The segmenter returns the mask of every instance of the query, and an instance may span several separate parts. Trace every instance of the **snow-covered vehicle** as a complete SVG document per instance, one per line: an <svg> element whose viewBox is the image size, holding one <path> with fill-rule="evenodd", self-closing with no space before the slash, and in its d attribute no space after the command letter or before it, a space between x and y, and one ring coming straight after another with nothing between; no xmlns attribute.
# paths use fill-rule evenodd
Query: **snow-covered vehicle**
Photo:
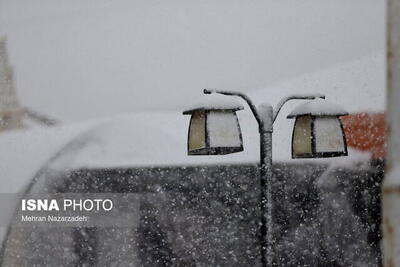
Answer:
<svg viewBox="0 0 400 267"><path fill-rule="evenodd" d="M133 222L131 227L21 227L9 225L3 244L1 258L2 266L232 266L260 266L259 222L260 218L258 169L246 153L219 157L217 166L213 157L187 157L185 148L186 122L177 114L141 114L94 125L70 141L39 170L26 189L24 194L41 193L105 193L138 194L140 203L137 224ZM374 231L368 211L362 208L362 213L356 214L354 205L374 205L379 201L373 191L365 191L369 186L375 190L379 189L372 178L375 174L368 167L351 164L346 160L346 165L338 163L329 167L323 162L312 164L277 163L274 167L274 211L273 216L274 262L279 266L377 266L379 259L378 245L371 242L368 235ZM245 142L254 137L244 135Z"/></svg>

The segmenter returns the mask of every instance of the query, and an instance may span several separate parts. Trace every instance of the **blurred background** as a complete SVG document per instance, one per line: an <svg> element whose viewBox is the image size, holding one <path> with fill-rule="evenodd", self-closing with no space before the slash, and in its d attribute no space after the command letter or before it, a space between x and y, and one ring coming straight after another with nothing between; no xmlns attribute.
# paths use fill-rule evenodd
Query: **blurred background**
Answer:
<svg viewBox="0 0 400 267"><path fill-rule="evenodd" d="M349 157L295 160L291 158L291 139L293 122L285 117L298 103L291 102L283 108L274 126L273 148L274 166L274 234L277 238L274 261L289 266L305 264L311 266L380 266L380 189L385 162L385 0L327 1L313 0L247 1L119 0L0 0L0 193L30 192L35 191L92 192L94 184L104 191L119 190L138 193L138 187L149 184L146 189L162 197L145 197L145 214L154 214L154 226L161 219L156 216L161 210L176 211L175 222L162 224L164 230L152 228L156 235L165 230L173 245L170 249L163 240L154 241L151 236L138 237L138 246L162 246L163 256L151 252L139 255L142 265L152 265L159 256L168 265L174 257L182 259L182 264L197 263L212 265L236 262L240 267L259 263L257 240L259 218L257 172L259 141L257 125L247 107L238 113L243 134L244 152L217 157L187 157L186 143L189 118L181 112L197 102L207 101L202 92L203 88L228 89L247 93L256 104L269 103L274 105L287 94L310 93L324 93L327 99L340 105L351 114L342 118L349 151ZM3 229L2 261L8 262L36 255L35 261L44 264L60 264L60 258L49 259L42 255L64 253L64 245L55 245L51 254L34 246L29 231L13 237L18 231ZM100 256L75 247L69 262L96 264ZM72 236L89 247L94 246L84 233L73 232ZM16 250L13 244L22 238L26 239L24 250ZM107 251L107 241L92 251ZM65 240L71 233L63 233L59 240ZM114 261L124 264L124 257ZM93 239L98 234L89 231Z"/></svg>

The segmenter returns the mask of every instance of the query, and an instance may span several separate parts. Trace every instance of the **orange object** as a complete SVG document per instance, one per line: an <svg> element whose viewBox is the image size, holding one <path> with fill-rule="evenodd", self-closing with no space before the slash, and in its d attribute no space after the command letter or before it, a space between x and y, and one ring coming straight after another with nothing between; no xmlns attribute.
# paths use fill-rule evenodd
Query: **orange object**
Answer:
<svg viewBox="0 0 400 267"><path fill-rule="evenodd" d="M372 153L372 159L384 159L385 153L386 138L385 113L359 113L357 114L352 114L345 116L341 117L343 124L344 130L346 135L347 145L356 149L363 151L368 151Z"/></svg>

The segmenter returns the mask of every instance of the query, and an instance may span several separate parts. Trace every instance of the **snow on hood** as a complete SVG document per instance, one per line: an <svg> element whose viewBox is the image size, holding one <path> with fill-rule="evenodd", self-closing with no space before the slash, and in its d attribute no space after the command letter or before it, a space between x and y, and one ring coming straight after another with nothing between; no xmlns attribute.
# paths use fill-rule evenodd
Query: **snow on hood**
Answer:
<svg viewBox="0 0 400 267"><path fill-rule="evenodd" d="M48 128L38 128L19 130L4 132L0 134L0 164L0 193L18 193L28 183L37 171L67 143L73 138L92 125L90 123L82 124L66 125Z"/></svg>
<svg viewBox="0 0 400 267"><path fill-rule="evenodd" d="M64 154L60 154L59 158L53 162L51 168L62 169L95 168L118 167L153 166L166 166L233 163L243 162L243 160L251 161L255 159L238 154L234 154L223 156L209 156L195 157L187 155L187 134L189 123L189 117L184 116L180 113L170 112L164 113L138 113L126 116L122 116L112 120L108 120L98 124L76 138L74 143L79 143L80 145ZM73 145L73 141L68 145Z"/></svg>
<svg viewBox="0 0 400 267"><path fill-rule="evenodd" d="M58 170L67 170L83 168L149 167L201 165L252 163L257 163L259 159L259 137L257 125L249 110L238 113L243 135L244 148L243 152L219 156L187 156L187 134L190 118L177 112L155 113L140 113L78 124L3 133L0 137L0 146L3 148L0 153L1 192L18 192L34 175L43 166ZM274 134L274 162L281 161L295 163L309 162L318 163L330 163L338 165L349 165L367 161L367 155L349 149L349 156L345 158L311 159L294 160L290 158L290 139L286 138L291 134L291 121L281 118L286 126L285 130L281 129ZM281 147L282 142L286 144L289 148Z"/></svg>
<svg viewBox="0 0 400 267"><path fill-rule="evenodd" d="M259 138L255 121L250 114L238 116L243 130L244 152L218 156L187 156L187 134L189 123L189 118L179 113L169 112L167 113L139 113L105 121L96 125L76 138L66 147L78 144L72 149L65 149L66 153L60 153L59 157L51 163L51 168L58 169L101 168L130 167L189 166L187 165L257 163L259 159ZM330 159L293 160L287 152L275 147L273 160L297 163L305 161L324 163L336 162L338 166L341 162L348 165L349 159L342 161L338 158ZM352 162L365 161L366 157L350 150L349 154ZM278 142L281 136L285 136L276 134Z"/></svg>
<svg viewBox="0 0 400 267"><path fill-rule="evenodd" d="M287 117L288 118L293 118L297 116L305 115L324 116L339 116L348 115L348 112L338 105L327 100L321 99L314 99L316 100L309 101L305 103L303 103L296 107Z"/></svg>

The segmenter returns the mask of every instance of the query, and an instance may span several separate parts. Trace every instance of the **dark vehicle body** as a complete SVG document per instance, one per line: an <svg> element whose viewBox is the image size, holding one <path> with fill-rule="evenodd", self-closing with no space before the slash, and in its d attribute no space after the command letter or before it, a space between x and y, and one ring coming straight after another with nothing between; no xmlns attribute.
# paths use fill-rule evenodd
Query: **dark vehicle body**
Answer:
<svg viewBox="0 0 400 267"><path fill-rule="evenodd" d="M259 228L260 214L259 203L260 195L257 165L227 165L223 166L86 169L72 170L67 172L45 171L37 176L30 188L34 189L35 182L42 184L36 192L57 193L134 193L140 195L139 226L130 228L69 227L59 228L28 227L22 228L11 225L2 249L2 266L222 266L260 266ZM274 262L277 266L378 266L380 261L379 242L380 238L379 185L382 175L381 168L359 169L330 169L323 165L303 164L276 164L274 168L273 197L273 210ZM326 184L318 181L327 178L334 182Z"/></svg>

